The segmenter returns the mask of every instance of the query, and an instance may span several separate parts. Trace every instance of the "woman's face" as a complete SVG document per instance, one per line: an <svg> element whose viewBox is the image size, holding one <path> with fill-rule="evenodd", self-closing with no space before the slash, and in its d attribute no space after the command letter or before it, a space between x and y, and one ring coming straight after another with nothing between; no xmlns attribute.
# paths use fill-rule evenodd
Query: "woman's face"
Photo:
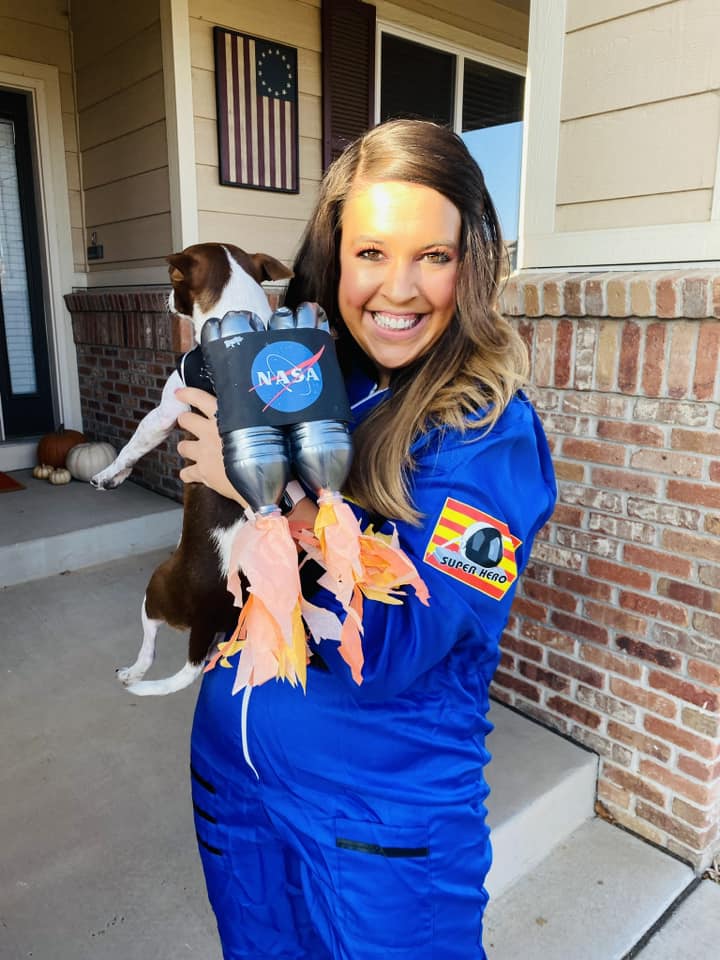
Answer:
<svg viewBox="0 0 720 960"><path fill-rule="evenodd" d="M378 368L380 387L388 384L391 372L410 364L428 351L448 327L456 307L456 287L462 216L453 203L432 188L403 181L365 183L351 192L344 205L341 225L339 310L351 335Z"/></svg>

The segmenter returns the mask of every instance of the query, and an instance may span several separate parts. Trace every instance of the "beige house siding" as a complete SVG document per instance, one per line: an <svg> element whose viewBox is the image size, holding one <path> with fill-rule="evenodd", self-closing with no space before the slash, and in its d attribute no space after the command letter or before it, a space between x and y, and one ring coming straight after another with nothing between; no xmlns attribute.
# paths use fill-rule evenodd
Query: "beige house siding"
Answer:
<svg viewBox="0 0 720 960"><path fill-rule="evenodd" d="M651 3L646 0L612 0L601 4L583 0L568 0L560 120L556 220L558 232L645 226L666 223L710 221L720 133L718 94L720 87L720 60L716 54L720 40L720 8L716 0L679 0Z"/></svg>
<svg viewBox="0 0 720 960"><path fill-rule="evenodd" d="M161 32L158 4L139 0L127 1L108 24L108 7L85 0L73 0L72 21L77 90L79 135L85 196L86 238L88 244L94 231L104 250L104 258L88 264L89 273L162 264L171 247L170 207Z"/></svg>
<svg viewBox="0 0 720 960"><path fill-rule="evenodd" d="M72 55L68 16L68 4L62 0L4 0L0 9L0 55L55 66L59 72L59 77L66 166L72 231L74 270L79 271L85 270L85 260L79 154L76 130L75 98L72 71Z"/></svg>
<svg viewBox="0 0 720 960"><path fill-rule="evenodd" d="M321 174L322 141L320 0L248 0L241 4L226 0L192 0L189 4L198 202L199 241L226 240L251 251L265 251L287 262L293 259L299 240L316 198ZM215 25L270 39L297 47L298 53L299 145L300 192L296 195L221 186L219 182L213 41L213 29ZM272 7L273 15L268 17L268 6Z"/></svg>

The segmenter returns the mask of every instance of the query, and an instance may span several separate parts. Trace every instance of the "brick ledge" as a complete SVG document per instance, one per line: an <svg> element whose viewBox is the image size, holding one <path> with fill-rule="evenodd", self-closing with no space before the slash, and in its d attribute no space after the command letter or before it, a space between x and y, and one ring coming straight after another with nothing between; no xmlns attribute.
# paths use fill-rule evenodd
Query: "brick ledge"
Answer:
<svg viewBox="0 0 720 960"><path fill-rule="evenodd" d="M664 319L684 318L689 319L720 318L720 269L586 273L563 272L555 274L522 272L509 278L499 298L499 310L507 316L541 317L545 316L622 318L631 316Z"/></svg>

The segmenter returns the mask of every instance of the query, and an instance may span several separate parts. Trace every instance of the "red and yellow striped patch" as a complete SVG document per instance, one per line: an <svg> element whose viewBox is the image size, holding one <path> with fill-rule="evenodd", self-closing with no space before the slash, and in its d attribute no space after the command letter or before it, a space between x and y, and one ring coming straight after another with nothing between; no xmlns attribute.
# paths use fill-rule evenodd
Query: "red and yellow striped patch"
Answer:
<svg viewBox="0 0 720 960"><path fill-rule="evenodd" d="M426 548L424 562L497 600L501 600L517 577L517 568L515 552L522 542L512 534L504 522L454 498L448 497Z"/></svg>

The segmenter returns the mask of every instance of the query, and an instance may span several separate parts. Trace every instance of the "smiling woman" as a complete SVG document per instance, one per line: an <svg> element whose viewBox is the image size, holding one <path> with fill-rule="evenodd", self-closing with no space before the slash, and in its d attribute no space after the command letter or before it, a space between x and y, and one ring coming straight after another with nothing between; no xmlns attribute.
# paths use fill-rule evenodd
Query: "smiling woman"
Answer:
<svg viewBox="0 0 720 960"><path fill-rule="evenodd" d="M522 344L494 307L503 250L497 220L479 169L460 138L443 127L420 121L398 121L378 126L350 147L329 169L295 264L285 304L294 309L303 300L322 303L335 329L353 416L354 461L345 494L362 530L370 526L399 544L427 585L430 600L406 586L397 604L380 603L370 590L354 615L364 635L361 684L326 633L311 647L306 696L284 683L263 683L242 699L231 696L233 670L206 672L196 711L192 741L193 788L200 852L226 958L305 957L314 960L483 960L482 923L487 896L483 886L491 858L485 807L489 690L518 577L526 565L535 535L553 510L555 486L546 440L532 407L519 389L526 365ZM205 478L222 470L215 420L203 421L194 456ZM336 600L307 567L306 599L322 614L338 612ZM306 496L289 513L290 527L312 526L319 508ZM181 399L202 409L202 396L188 390Z"/></svg>
<svg viewBox="0 0 720 960"><path fill-rule="evenodd" d="M448 199L430 188L417 184L390 181L357 186L344 205L340 254L339 308L346 326L355 341L373 361L379 373L379 387L388 387L392 370L407 366L428 351L449 326L456 307L455 293L461 222L460 212Z"/></svg>

